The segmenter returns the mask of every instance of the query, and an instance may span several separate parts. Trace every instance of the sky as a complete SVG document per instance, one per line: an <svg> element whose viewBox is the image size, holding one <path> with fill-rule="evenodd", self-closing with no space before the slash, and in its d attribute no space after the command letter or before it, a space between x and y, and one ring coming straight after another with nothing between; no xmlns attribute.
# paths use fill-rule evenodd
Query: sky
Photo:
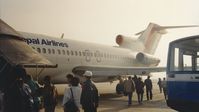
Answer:
<svg viewBox="0 0 199 112"><path fill-rule="evenodd" d="M64 38L68 38L72 39L92 42L104 44L112 46L116 45L115 39L118 34L120 34L131 37L136 37L134 34L139 32L145 29L150 22L152 22L163 26L190 25L199 25L199 6L198 8L199 0L0 0L0 18L17 30L27 32L44 34L60 38L62 33L64 33ZM161 61L159 66L166 66L167 55L168 47L169 42L179 38L195 35L199 35L199 28L186 28L182 29L176 29L168 30L168 33L163 36L156 51L155 56L159 57Z"/></svg>

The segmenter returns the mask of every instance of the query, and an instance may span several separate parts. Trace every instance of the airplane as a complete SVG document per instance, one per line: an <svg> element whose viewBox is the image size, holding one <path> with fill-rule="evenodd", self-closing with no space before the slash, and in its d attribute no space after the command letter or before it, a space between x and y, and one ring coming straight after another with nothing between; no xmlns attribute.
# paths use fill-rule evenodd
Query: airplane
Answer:
<svg viewBox="0 0 199 112"><path fill-rule="evenodd" d="M40 68L36 66L35 68L26 68L27 72L32 75L34 79L40 81L47 75L51 76L53 84L63 84L67 83L65 76L69 73L71 73L80 78L81 81L84 81L83 74L86 71L93 71L93 82L107 82L115 80L120 76L131 75L146 75L152 72L160 72L165 71L165 67L157 67L161 60L153 55L157 47L159 42L162 35L167 33L166 29L176 28L193 27L199 27L194 25L186 26L162 26L152 23L150 23L146 29L136 34L137 35L141 35L137 38L132 38L121 35L118 35L115 40L118 46L111 46L94 43L79 41L70 39L56 38L40 34L29 33L17 31L18 34L23 38L24 38L27 45L31 46L34 51L38 53L57 66L48 68ZM3 22L2 19L0 22Z"/></svg>

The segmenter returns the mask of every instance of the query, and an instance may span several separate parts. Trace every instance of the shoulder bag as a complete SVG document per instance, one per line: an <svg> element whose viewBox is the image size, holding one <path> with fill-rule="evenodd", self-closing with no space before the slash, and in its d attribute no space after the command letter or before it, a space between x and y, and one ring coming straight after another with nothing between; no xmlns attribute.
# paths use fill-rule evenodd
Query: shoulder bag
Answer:
<svg viewBox="0 0 199 112"><path fill-rule="evenodd" d="M70 99L64 104L64 112L78 112L79 110L79 109L75 103L73 94L72 89L73 88L70 88L71 94L72 95Z"/></svg>

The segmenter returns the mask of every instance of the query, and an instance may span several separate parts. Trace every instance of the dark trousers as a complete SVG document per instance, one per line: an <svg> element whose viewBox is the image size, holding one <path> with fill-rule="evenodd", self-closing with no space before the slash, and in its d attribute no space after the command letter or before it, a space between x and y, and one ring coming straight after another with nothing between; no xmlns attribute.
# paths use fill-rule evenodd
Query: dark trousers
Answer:
<svg viewBox="0 0 199 112"><path fill-rule="evenodd" d="M152 100L152 95L153 97L152 90L150 89L146 89L146 93L147 99L148 101L150 97L150 100Z"/></svg>
<svg viewBox="0 0 199 112"><path fill-rule="evenodd" d="M143 100L143 93L137 93L138 101L139 104L141 104Z"/></svg>
<svg viewBox="0 0 199 112"><path fill-rule="evenodd" d="M159 86L160 93L162 93L162 88L163 87Z"/></svg>
<svg viewBox="0 0 199 112"><path fill-rule="evenodd" d="M47 106L49 107L45 107L45 112L55 112L55 106Z"/></svg>
<svg viewBox="0 0 199 112"><path fill-rule="evenodd" d="M166 101L167 99L167 89L165 88L163 88L163 91L164 95Z"/></svg>
<svg viewBox="0 0 199 112"><path fill-rule="evenodd" d="M128 97L128 105L131 105L132 103L132 95L133 93L132 92L129 92L127 93Z"/></svg>
<svg viewBox="0 0 199 112"><path fill-rule="evenodd" d="M83 111L84 109L84 112L97 112L97 108L91 107L84 107Z"/></svg>

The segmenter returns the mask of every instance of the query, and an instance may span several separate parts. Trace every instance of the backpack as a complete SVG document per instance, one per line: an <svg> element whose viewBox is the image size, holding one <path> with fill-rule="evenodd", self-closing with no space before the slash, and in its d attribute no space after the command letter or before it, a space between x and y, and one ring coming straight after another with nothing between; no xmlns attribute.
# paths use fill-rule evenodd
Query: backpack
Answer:
<svg viewBox="0 0 199 112"><path fill-rule="evenodd" d="M124 90L124 88L123 84L119 83L118 83L116 87L116 93L119 94L123 94Z"/></svg>

